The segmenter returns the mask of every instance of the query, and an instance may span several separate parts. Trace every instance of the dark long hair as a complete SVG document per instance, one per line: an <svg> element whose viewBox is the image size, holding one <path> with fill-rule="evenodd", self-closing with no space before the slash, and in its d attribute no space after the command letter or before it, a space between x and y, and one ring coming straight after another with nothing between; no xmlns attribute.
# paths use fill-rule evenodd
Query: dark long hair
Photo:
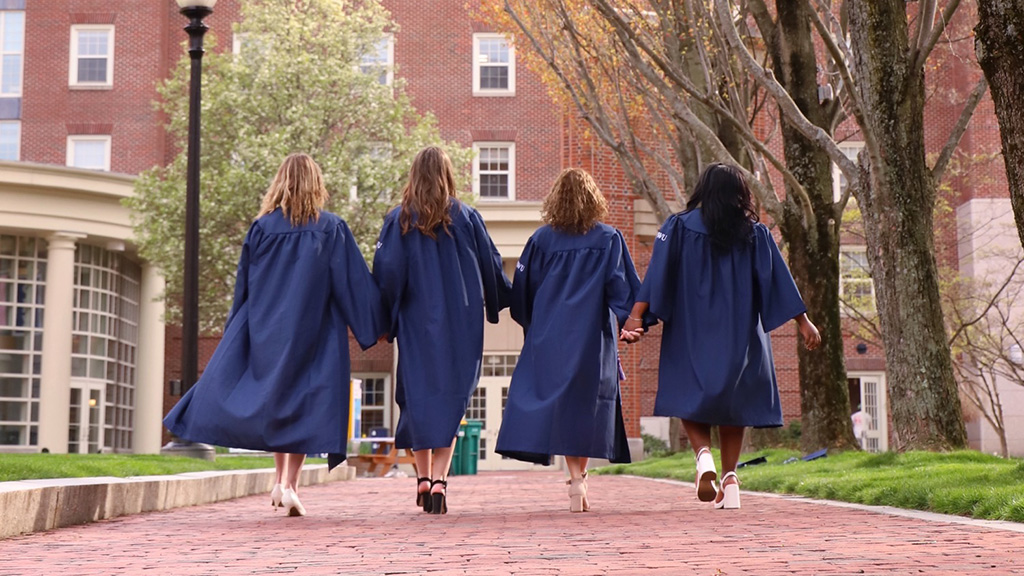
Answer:
<svg viewBox="0 0 1024 576"><path fill-rule="evenodd" d="M751 241L754 222L759 221L759 216L754 208L750 191L741 173L736 167L719 163L712 163L703 170L693 193L686 206L686 211L691 211L700 206L702 220L709 233L713 246L721 250L729 250L738 245Z"/></svg>

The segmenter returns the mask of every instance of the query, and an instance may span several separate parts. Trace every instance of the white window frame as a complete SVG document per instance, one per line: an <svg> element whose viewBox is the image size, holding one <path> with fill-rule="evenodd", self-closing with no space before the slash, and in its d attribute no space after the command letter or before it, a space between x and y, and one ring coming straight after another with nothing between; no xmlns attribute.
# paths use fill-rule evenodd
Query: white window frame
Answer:
<svg viewBox="0 0 1024 576"><path fill-rule="evenodd" d="M352 373L351 378L363 381L363 390L365 395L365 383L367 379L382 379L384 382L384 397L382 406L374 406L375 410L381 407L383 408L383 422L389 429L391 435L394 436L397 424L397 420L392 420L394 401L392 394L392 382L390 374L383 372L361 372L357 373ZM365 410L366 406L361 403L361 410ZM354 435L357 432L353 431ZM358 432L361 436L361 431ZM363 421L361 416L361 422Z"/></svg>
<svg viewBox="0 0 1024 576"><path fill-rule="evenodd" d="M20 60L19 79L19 91L10 93L0 93L0 98L20 98L24 90L24 73L25 51L24 45L25 35L25 21L24 10L5 10L0 12L3 19L0 23L0 35L6 29L5 22L8 14L15 12L19 12L23 15L22 38L21 48L19 52L7 52L2 50L5 38L0 38L0 65L2 65L2 56L17 54L21 56ZM20 145L19 147L19 158L20 156ZM3 68L0 68L1 73Z"/></svg>
<svg viewBox="0 0 1024 576"><path fill-rule="evenodd" d="M69 86L73 87L96 88L111 88L113 84L114 58L115 52L115 26L111 24L83 24L71 26L70 44L69 53L70 58L69 71ZM106 78L104 82L78 82L78 68L79 62L78 47L79 33L85 31L109 31L109 41L108 46Z"/></svg>
<svg viewBox="0 0 1024 576"><path fill-rule="evenodd" d="M839 291L840 299L844 299L846 295L846 282L866 282L870 289L871 299L870 306L858 312L865 314L872 314L876 312L877 308L877 302L874 284L869 269L867 279L858 278L852 279L844 278L842 273L843 267L842 261L843 257L843 253L863 253L867 259L867 250L865 245L841 245L839 252L839 269L840 273L839 284Z"/></svg>
<svg viewBox="0 0 1024 576"><path fill-rule="evenodd" d="M386 86L393 86L394 82L394 67L395 63L394 56L394 36L388 33L377 42L382 41L386 42L386 60L383 64L386 68ZM363 60L365 54L360 56L357 68L362 74L368 73L362 70L364 66L380 66L381 64L377 62L368 63Z"/></svg>
<svg viewBox="0 0 1024 576"><path fill-rule="evenodd" d="M516 90L515 82L516 72L516 62L514 45L511 39L505 35L496 33L473 33L472 67L473 95L480 97L508 97L515 96ZM508 89L480 89L480 75L481 61L480 44L482 40L494 40L496 39L505 40L509 53L508 72Z"/></svg>
<svg viewBox="0 0 1024 576"><path fill-rule="evenodd" d="M844 155L856 164L860 151L864 149L865 145L864 141L848 141L837 144ZM837 202L841 199L844 192L841 185L841 178L844 177L838 165L832 162L833 201Z"/></svg>
<svg viewBox="0 0 1024 576"><path fill-rule="evenodd" d="M83 169L88 169L106 171L110 172L111 164L111 145L112 139L110 135L68 135L67 141L66 166L75 167L75 146L78 142L97 141L105 142L105 155L103 168L80 168Z"/></svg>
<svg viewBox="0 0 1024 576"><path fill-rule="evenodd" d="M18 134L16 140L16 147L15 158L12 160L5 160L8 161L20 161L20 148L22 132L21 120L0 120L0 125L7 124L12 124L17 126L18 130Z"/></svg>
<svg viewBox="0 0 1024 576"><path fill-rule="evenodd" d="M472 144L474 154L472 164L472 180L474 196L480 201L492 202L510 201L514 201L516 193L515 184L515 174L516 170L515 153L515 143L504 141L480 141ZM481 148L507 148L509 152L508 181L508 196L504 198L490 197L480 197L480 177L481 175L479 161Z"/></svg>

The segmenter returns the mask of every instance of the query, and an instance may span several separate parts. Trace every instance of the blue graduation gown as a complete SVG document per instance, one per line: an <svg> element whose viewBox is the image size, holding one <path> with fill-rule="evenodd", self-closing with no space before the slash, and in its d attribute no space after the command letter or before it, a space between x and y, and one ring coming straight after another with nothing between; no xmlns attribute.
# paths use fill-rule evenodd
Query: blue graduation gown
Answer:
<svg viewBox="0 0 1024 576"><path fill-rule="evenodd" d="M599 224L583 235L571 235L545 226L536 231L526 245L515 270L511 308L512 317L524 327L525 343L513 374L496 449L502 455L544 465L550 464L552 454L602 458L615 462L630 462L628 446L622 418L619 386L618 341L619 328L627 318L641 284L621 233L610 226Z"/></svg>
<svg viewBox="0 0 1024 576"><path fill-rule="evenodd" d="M345 459L351 387L348 336L349 326L363 349L373 346L386 329L386 316L379 291L345 221L332 213L322 212L318 221L294 228L280 210L257 219L249 229L239 261L233 305L222 338L201 377L164 419L164 424L179 438L223 446L290 453L329 453L332 467Z"/></svg>
<svg viewBox="0 0 1024 576"><path fill-rule="evenodd" d="M738 246L726 253L714 252L699 209L671 216L663 225L655 240L650 264L637 301L650 302L649 312L664 321L659 369L659 384L654 415L671 416L713 425L768 427L782 426L783 421L770 341L768 333L807 310L770 231L763 224L755 223L752 243Z"/></svg>
<svg viewBox="0 0 1024 576"><path fill-rule="evenodd" d="M400 209L392 210L385 218L374 258L373 273L379 284L390 316L389 338L398 340L399 357L397 371L396 400L401 412L394 437L396 447L417 450L447 447L452 444L479 379L483 346L483 320L497 323L499 310L508 306L510 284L503 271L501 257L490 238L478 211L453 199L449 234L439 229L435 240L413 228L403 236L399 219Z"/></svg>

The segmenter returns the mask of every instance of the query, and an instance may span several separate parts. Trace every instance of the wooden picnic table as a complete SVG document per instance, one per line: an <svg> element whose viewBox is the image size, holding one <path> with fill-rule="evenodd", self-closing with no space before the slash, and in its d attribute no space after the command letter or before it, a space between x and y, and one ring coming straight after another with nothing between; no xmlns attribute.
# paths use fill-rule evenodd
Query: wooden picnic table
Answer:
<svg viewBox="0 0 1024 576"><path fill-rule="evenodd" d="M412 450L407 448L399 450L395 446L395 437L372 437L368 438L352 439L356 446L368 442L372 447L370 453L354 456L350 459L367 463L367 472L374 476L383 476L395 466L402 464L410 464L415 468L415 462Z"/></svg>

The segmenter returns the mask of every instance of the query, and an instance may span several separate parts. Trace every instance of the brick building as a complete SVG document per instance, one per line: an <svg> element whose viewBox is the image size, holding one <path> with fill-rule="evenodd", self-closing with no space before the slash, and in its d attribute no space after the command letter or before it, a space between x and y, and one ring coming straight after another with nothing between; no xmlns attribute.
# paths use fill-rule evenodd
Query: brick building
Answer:
<svg viewBox="0 0 1024 576"><path fill-rule="evenodd" d="M128 216L117 200L130 193L131 176L173 157L161 115L154 110L155 86L184 54L184 20L172 0L0 0L0 345L0 451L157 451L162 442L160 418L178 398L172 383L180 374L180 333L161 324L162 306L153 301L164 287L158 273L136 256ZM561 168L578 165L592 172L611 202L611 223L623 231L642 275L655 229L649 210L635 199L613 157L585 138L581 120L552 106L546 87L517 61L514 46L470 18L464 0L382 0L399 27L366 62L394 66L418 110L436 115L442 137L475 149L473 180L480 210L509 270L539 222L540 203ZM505 312L499 325L486 327L483 377L466 416L484 420L480 469L529 467L493 454L505 394L523 336ZM961 230L971 219L973 201L1007 202L999 157L979 169L958 172L952 180L954 214L940 226L947 241L940 256L955 266L965 263ZM352 345L354 376L362 379L363 429L394 426L394 350L380 344L364 354ZM657 379L658 338L622 349L627 379L622 390L627 431L637 449L642 418L651 415ZM948 101L930 104L929 151L936 150L959 112L956 88L966 92L973 66L956 58L957 46L950 46L940 75L948 81ZM851 388L862 396L870 385L881 398L874 407L884 416L884 362L876 344L851 338L847 341ZM800 417L794 330L787 327L775 333L774 348L786 422ZM984 102L963 141L964 158L998 152L998 131L989 102ZM207 22L221 49L233 47L232 25L239 17L238 0L220 0ZM212 355L217 339L201 340L200 366ZM847 245L848 272L856 272L857 244ZM865 281L852 273L847 279L852 290ZM90 324L93 317L110 325Z"/></svg>

